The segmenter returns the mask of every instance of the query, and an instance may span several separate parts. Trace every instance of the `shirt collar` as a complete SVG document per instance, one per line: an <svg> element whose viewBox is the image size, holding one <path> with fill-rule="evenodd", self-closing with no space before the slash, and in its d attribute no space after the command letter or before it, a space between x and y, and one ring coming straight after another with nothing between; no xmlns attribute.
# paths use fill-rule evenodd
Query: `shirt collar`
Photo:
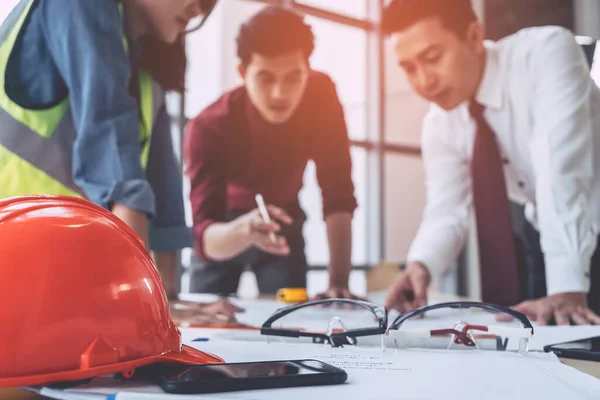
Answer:
<svg viewBox="0 0 600 400"><path fill-rule="evenodd" d="M500 73L500 62L498 53L494 42L486 41L485 43L486 57L486 63L483 77L476 95L476 100L481 104L487 108L500 109L503 107L503 86L502 77Z"/></svg>

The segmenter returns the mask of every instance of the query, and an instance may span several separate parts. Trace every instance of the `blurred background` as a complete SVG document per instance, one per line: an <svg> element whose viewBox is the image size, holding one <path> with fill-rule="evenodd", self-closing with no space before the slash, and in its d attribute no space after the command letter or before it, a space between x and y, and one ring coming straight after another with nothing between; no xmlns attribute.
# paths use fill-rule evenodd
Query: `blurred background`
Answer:
<svg viewBox="0 0 600 400"><path fill-rule="evenodd" d="M384 262L399 265L403 262L420 220L425 200L424 175L419 142L421 123L428 106L411 91L399 68L395 66L389 45L378 32L379 15L387 0L219 0L217 7L204 27L186 38L189 63L185 96L169 94L169 111L172 117L172 131L176 150L180 157L182 136L187 119L192 118L226 91L241 83L236 71L237 64L235 38L242 23L267 4L278 4L304 13L316 36L316 50L311 60L312 68L328 73L337 84L337 90L343 104L352 145L353 175L359 207L354 216L353 229L353 263L355 269L351 278L351 290L361 294L366 292L365 275L372 267ZM600 2L596 0L473 0L474 7L486 27L488 38L496 40L527 26L544 25L559 25L572 30L586 53L595 79L600 79L600 63L593 63L596 56L596 39L600 37ZM305 186L301 194L301 203L308 216L305 232L308 260L311 267L309 274L309 292L314 293L327 287L326 269L328 260L326 232L321 212L320 190L317 184L314 166L310 164L305 174ZM443 292L474 296L479 294L476 244L473 233L454 274L436 278L436 286ZM187 271L191 262L191 248L181 253L181 292L187 292ZM250 272L243 276L239 291L243 295L256 295L257 289ZM0 20L4 19L18 0L1 0L0 5ZM187 202L188 223L191 227L190 206ZM186 202L189 185L184 181Z"/></svg>

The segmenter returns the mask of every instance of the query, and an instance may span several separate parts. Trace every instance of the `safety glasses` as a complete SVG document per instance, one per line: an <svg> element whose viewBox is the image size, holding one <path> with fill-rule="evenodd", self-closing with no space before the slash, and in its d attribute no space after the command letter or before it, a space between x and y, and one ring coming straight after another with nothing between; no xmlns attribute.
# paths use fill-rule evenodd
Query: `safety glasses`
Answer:
<svg viewBox="0 0 600 400"><path fill-rule="evenodd" d="M313 343L328 344L334 347L350 345L377 346L384 348L409 349L436 349L441 350L462 349L527 352L529 341L533 334L533 327L525 315L508 308L485 303L471 302L458 302L444 303L423 307L400 315L388 326L388 311L383 307L369 302L343 299L330 299L302 303L279 309L262 325L261 334L271 338L275 337L299 340L307 339Z"/></svg>
<svg viewBox="0 0 600 400"><path fill-rule="evenodd" d="M290 338L309 338L314 343L328 343L334 347L339 347L345 345L357 345L359 337L367 337L385 334L387 326L387 312L384 307L364 301L343 299L327 299L314 301L292 305L278 310L262 325L261 334L268 336L276 336Z"/></svg>
<svg viewBox="0 0 600 400"><path fill-rule="evenodd" d="M451 302L422 307L398 316L391 324L386 333L388 340L396 349L444 349L514 351L521 353L528 353L528 344L534 332L532 324L525 315L509 308L485 303L473 302Z"/></svg>

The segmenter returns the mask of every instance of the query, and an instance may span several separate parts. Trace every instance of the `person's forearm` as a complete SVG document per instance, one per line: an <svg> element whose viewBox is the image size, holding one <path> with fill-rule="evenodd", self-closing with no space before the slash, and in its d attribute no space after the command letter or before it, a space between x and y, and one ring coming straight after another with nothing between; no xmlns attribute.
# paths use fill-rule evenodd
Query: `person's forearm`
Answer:
<svg viewBox="0 0 600 400"><path fill-rule="evenodd" d="M203 238L204 252L210 259L217 260L226 260L234 257L250 247L251 243L248 235L243 232L243 226L236 220L226 223L215 223L211 225L205 230Z"/></svg>
<svg viewBox="0 0 600 400"><path fill-rule="evenodd" d="M330 255L329 276L329 287L340 287L347 288L350 274L352 267L351 261L352 239L352 215L347 212L340 212L329 215L326 220L328 240Z"/></svg>
<svg viewBox="0 0 600 400"><path fill-rule="evenodd" d="M177 299L176 282L176 277L177 273L176 268L177 263L176 252L157 252L153 254L153 256L156 266L160 274L167 297L170 300Z"/></svg>
<svg viewBox="0 0 600 400"><path fill-rule="evenodd" d="M145 213L124 205L117 203L112 207L112 212L136 232L143 242L146 247L148 244L148 218Z"/></svg>

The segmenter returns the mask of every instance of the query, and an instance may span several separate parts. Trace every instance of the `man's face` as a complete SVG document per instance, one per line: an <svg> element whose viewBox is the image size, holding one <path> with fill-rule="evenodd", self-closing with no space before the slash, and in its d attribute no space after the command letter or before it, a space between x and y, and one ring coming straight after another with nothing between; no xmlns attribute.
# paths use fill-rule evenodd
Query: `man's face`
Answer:
<svg viewBox="0 0 600 400"><path fill-rule="evenodd" d="M485 50L483 44L483 29L478 22L473 22L469 28L465 38L459 38L457 34L444 26L440 18L432 17L420 21L403 30L392 35L394 49L398 64L404 71L409 82L415 91L422 97L446 110L451 110L475 95L482 75Z"/></svg>
<svg viewBox="0 0 600 400"><path fill-rule="evenodd" d="M273 124L280 124L289 120L302 100L308 80L309 72L309 66L301 51L270 57L254 53L248 65L239 67L239 72L244 80L245 86L251 100L264 119Z"/></svg>

